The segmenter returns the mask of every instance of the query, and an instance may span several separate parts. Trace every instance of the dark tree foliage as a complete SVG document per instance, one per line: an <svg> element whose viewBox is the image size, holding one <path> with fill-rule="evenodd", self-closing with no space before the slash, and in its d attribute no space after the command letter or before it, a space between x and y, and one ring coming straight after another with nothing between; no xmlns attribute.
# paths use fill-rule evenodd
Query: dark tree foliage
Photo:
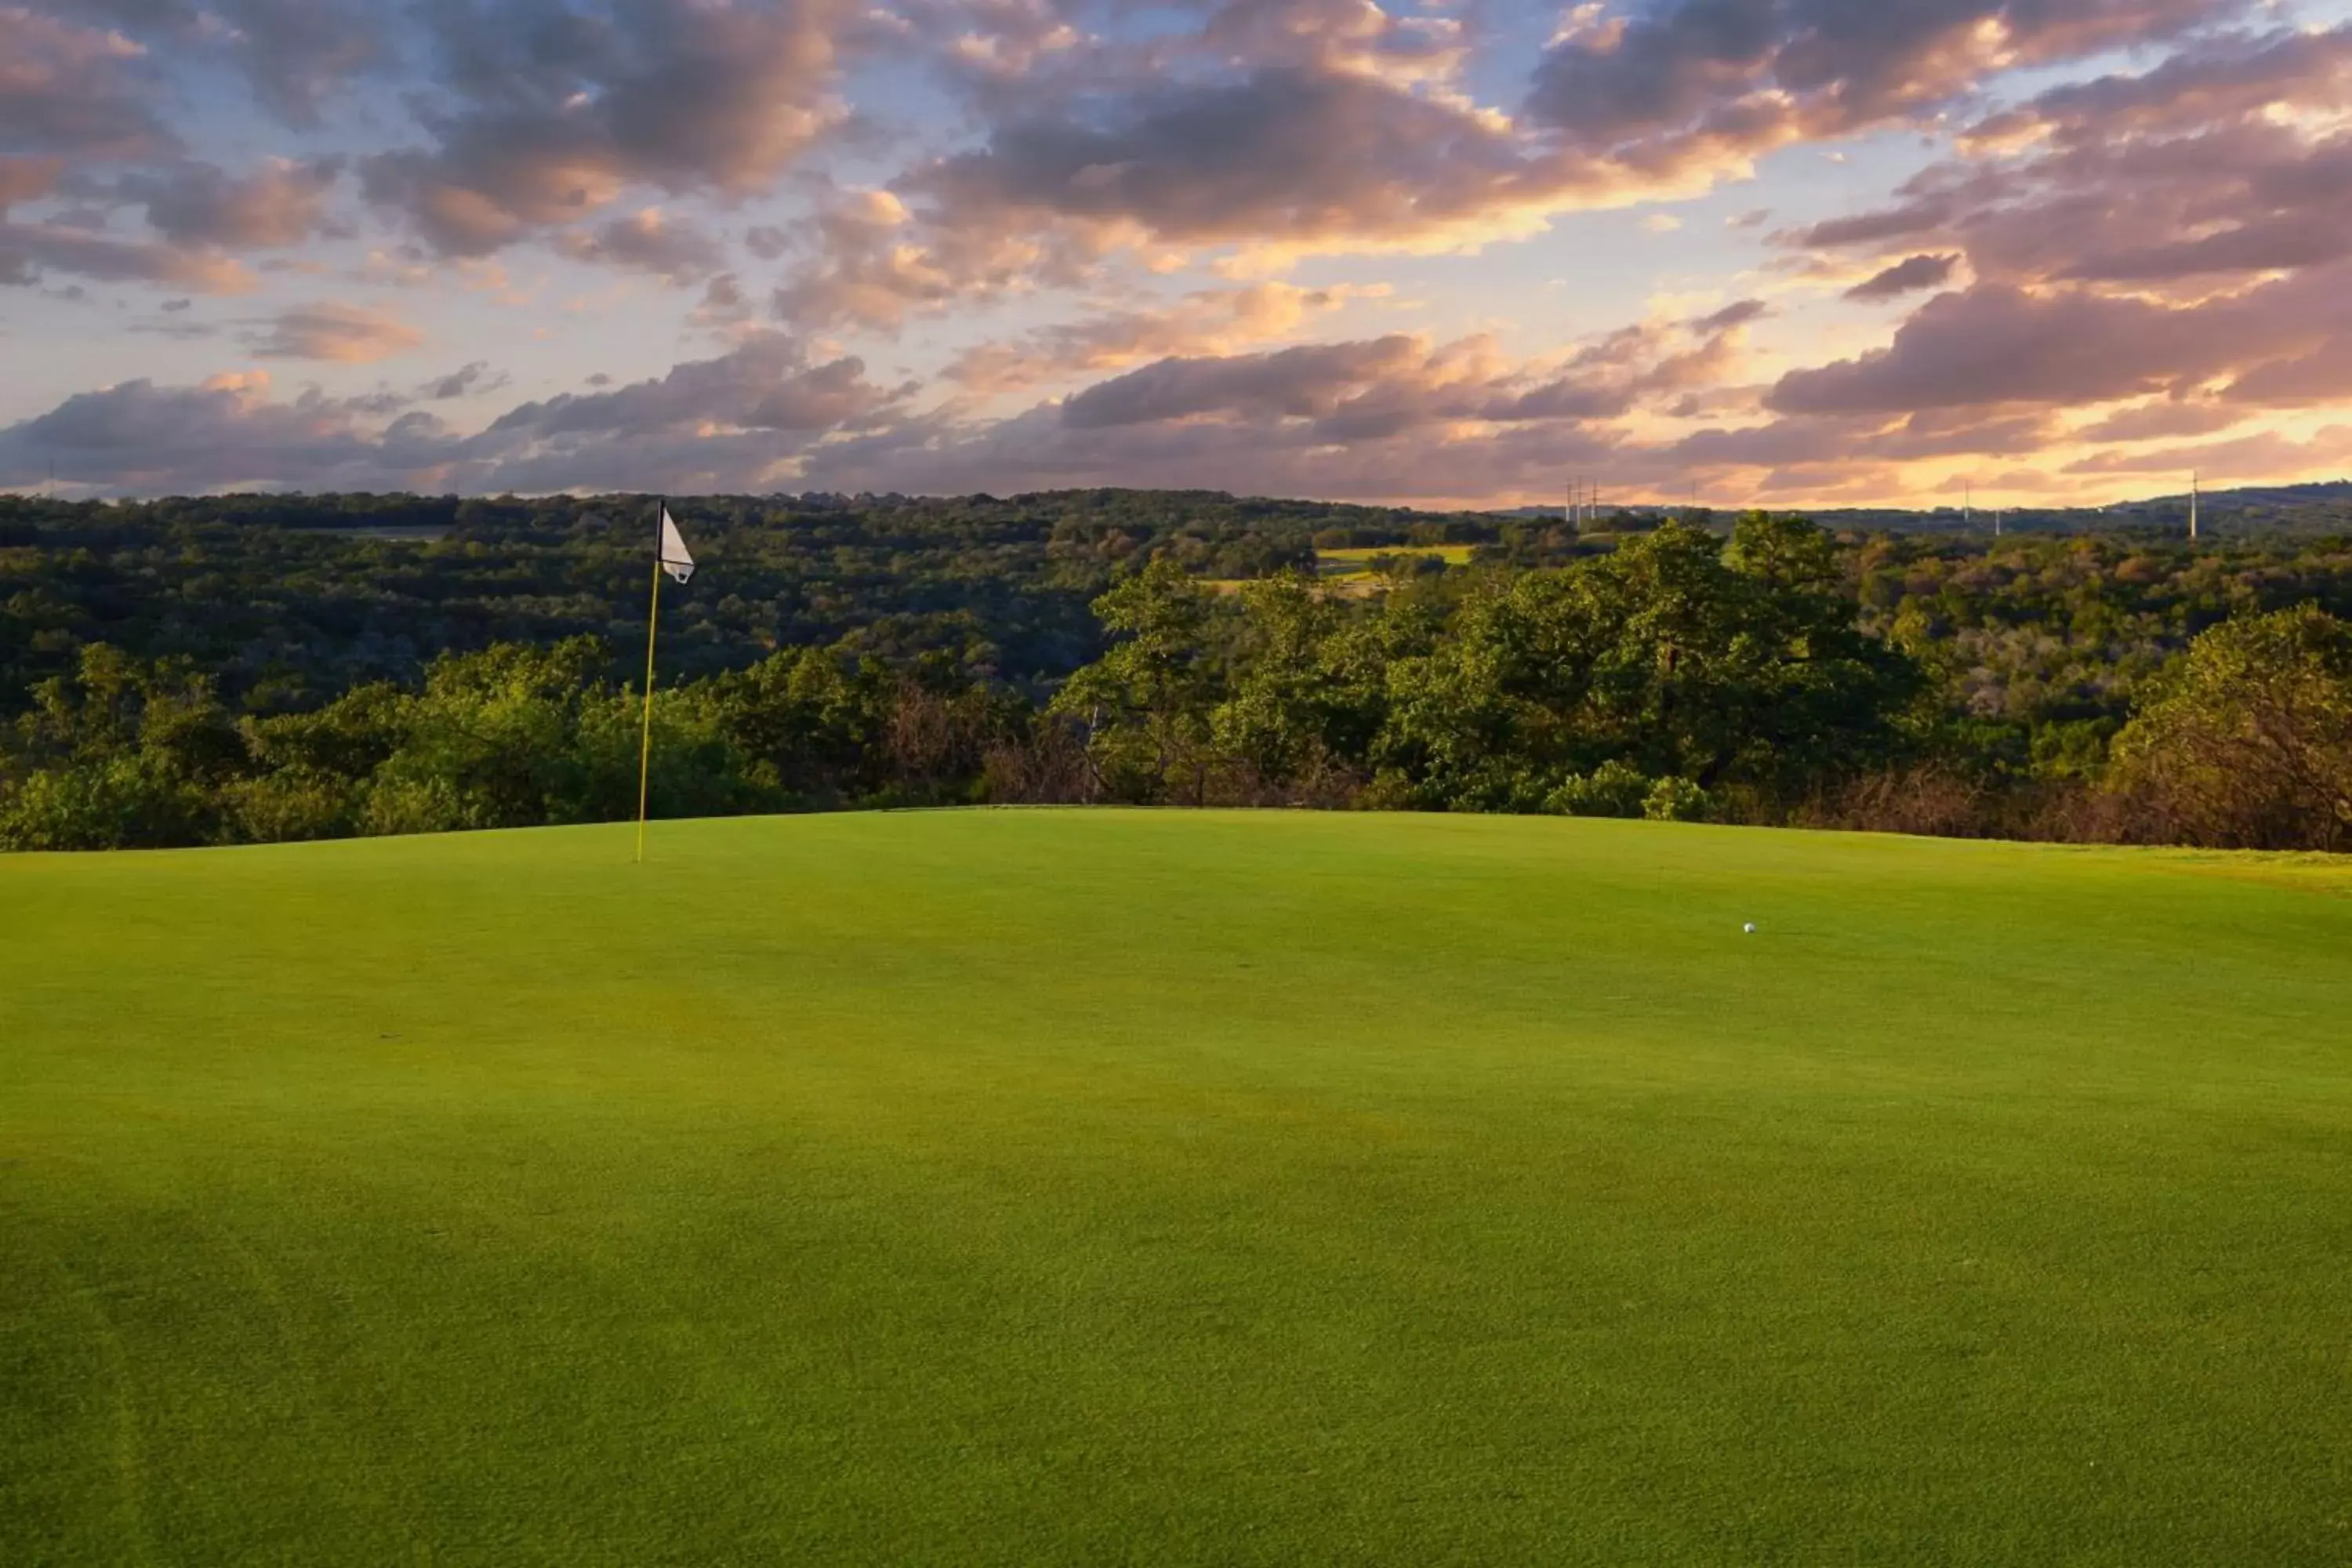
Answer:
<svg viewBox="0 0 2352 1568"><path fill-rule="evenodd" d="M2184 658L2158 683L2151 700L2116 741L2116 784L2140 802L2164 838L2221 847L2305 847L2333 851L2352 848L2352 625L2308 606L2226 624L2200 637Z"/></svg>
<svg viewBox="0 0 2352 1568"><path fill-rule="evenodd" d="M625 650L642 625L652 501L640 498L462 500L404 496L235 496L113 506L0 497L0 712L21 708L34 682L72 670L77 647L101 641L152 658L185 657L211 674L230 700L262 710L309 707L369 679L414 679L441 653L590 636ZM892 658L946 651L980 673L1037 689L1096 658L1103 645L1087 605L1127 569L1162 553L1201 577L1249 578L1312 561L1311 536L1339 521L1379 542L1407 543L1416 530L1475 534L1480 523L1366 509L1150 492L1107 491L942 501L890 498L673 498L668 503L710 572L713 593L678 596L665 647L683 674L741 668L779 648L853 641L858 651Z"/></svg>
<svg viewBox="0 0 2352 1568"><path fill-rule="evenodd" d="M0 781L0 847L26 849L95 849L464 830L627 819L636 811L643 694L602 680L607 652L590 638L543 647L509 644L436 660L418 688L371 683L310 712L232 718L205 681L175 664L142 664L103 644L83 649L79 673L43 682L37 708L18 719ZM662 816L960 804L980 800L992 751L1027 742L1027 705L1015 693L836 649L782 650L749 668L658 690L654 706L650 805Z"/></svg>
<svg viewBox="0 0 2352 1568"><path fill-rule="evenodd" d="M950 500L830 496L672 500L706 572L667 601L653 799L663 815L1019 800L1257 804L1718 817L1940 832L2325 847L2344 843L2340 715L2341 626L2352 614L2352 547L2340 538L2270 535L2189 544L2146 533L2009 536L1830 531L1791 519L1621 512L1575 531L1552 517L1432 514L1182 493L1094 491ZM110 507L0 499L0 844L26 848L189 844L615 819L634 812L649 500L232 496ZM1345 581L1319 576L1318 552L1347 550L1375 569ZM2310 486L2272 504L2324 510L2340 498Z"/></svg>
<svg viewBox="0 0 2352 1568"><path fill-rule="evenodd" d="M1647 780L1639 805L1667 779L1661 809L1689 816L1717 792L1779 800L1891 754L1902 741L1896 721L1921 688L1911 660L1859 632L1831 542L1809 525L1757 516L1742 522L1731 546L1699 528L1675 521L1567 570L1487 574L1446 617L1401 595L1351 616L1295 580L1268 583L1243 597L1239 666L1222 681L1206 656L1209 600L1181 574L1156 568L1099 601L1108 625L1130 635L1065 687L1056 707L1082 718L1108 793L1135 800L1207 799L1219 772L1237 772L1236 788L1328 784L1335 774L1366 779L1369 801L1416 808L1485 811L1573 810L1593 771L1612 765Z"/></svg>

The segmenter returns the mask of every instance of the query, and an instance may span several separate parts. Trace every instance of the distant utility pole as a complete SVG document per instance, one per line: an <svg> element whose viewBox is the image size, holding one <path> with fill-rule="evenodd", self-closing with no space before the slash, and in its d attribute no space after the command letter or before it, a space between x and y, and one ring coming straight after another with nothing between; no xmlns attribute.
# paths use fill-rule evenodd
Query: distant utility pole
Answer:
<svg viewBox="0 0 2352 1568"><path fill-rule="evenodd" d="M2193 543L2198 541L2200 533L2200 505L2201 499L2201 477L2200 472L2192 471L2191 497L2189 521L2189 539Z"/></svg>
<svg viewBox="0 0 2352 1568"><path fill-rule="evenodd" d="M1972 526L1972 482L1964 485L1964 529Z"/></svg>

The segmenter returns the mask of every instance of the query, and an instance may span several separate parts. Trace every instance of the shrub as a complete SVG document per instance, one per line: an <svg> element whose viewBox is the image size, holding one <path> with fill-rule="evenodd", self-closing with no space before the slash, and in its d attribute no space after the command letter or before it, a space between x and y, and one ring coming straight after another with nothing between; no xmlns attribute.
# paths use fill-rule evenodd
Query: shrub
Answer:
<svg viewBox="0 0 2352 1568"><path fill-rule="evenodd" d="M207 792L147 756L135 753L35 772L25 777L0 808L0 848L21 850L93 850L167 847L208 842L218 835L218 813Z"/></svg>
<svg viewBox="0 0 2352 1568"><path fill-rule="evenodd" d="M1654 787L1651 780L1629 763L1614 760L1603 763L1588 775L1572 774L1547 798L1546 810L1557 815L1631 818L1643 816Z"/></svg>
<svg viewBox="0 0 2352 1568"><path fill-rule="evenodd" d="M222 802L228 836L241 841L260 843L346 837L358 833L362 786L351 779L310 770L289 769L256 777L235 780L222 789Z"/></svg>
<svg viewBox="0 0 2352 1568"><path fill-rule="evenodd" d="M1643 814L1647 819L1656 821L1693 822L1706 820L1710 814L1711 801L1707 792L1695 782L1686 778L1670 775L1655 781L1643 800Z"/></svg>
<svg viewBox="0 0 2352 1568"><path fill-rule="evenodd" d="M2226 623L2201 635L2116 742L2112 787L2142 806L2160 837L2214 847L2336 850L2352 847L2352 625L2308 606Z"/></svg>

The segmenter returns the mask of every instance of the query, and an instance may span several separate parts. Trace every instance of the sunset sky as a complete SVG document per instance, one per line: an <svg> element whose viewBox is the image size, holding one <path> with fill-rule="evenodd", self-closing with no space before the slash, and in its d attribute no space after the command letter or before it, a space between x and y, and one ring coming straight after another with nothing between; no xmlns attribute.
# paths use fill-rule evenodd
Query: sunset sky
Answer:
<svg viewBox="0 0 2352 1568"><path fill-rule="evenodd" d="M1700 498L1710 505L2099 501L2210 485L2338 478L2352 470L2352 0L1603 0L1564 9L1477 0L37 0L0 4L0 487L90 496L235 489L996 492L1120 484L1433 505L1552 502L1578 478L1619 500Z"/></svg>

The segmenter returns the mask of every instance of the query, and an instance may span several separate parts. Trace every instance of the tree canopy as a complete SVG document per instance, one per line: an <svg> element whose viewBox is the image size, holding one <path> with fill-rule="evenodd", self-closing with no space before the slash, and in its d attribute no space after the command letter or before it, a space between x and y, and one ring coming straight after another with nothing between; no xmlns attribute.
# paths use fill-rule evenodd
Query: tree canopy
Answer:
<svg viewBox="0 0 2352 1568"><path fill-rule="evenodd" d="M2273 846L2340 846L2339 632L2352 607L2352 546L2335 539L2237 540L2201 547L2130 534L2001 539L1833 531L1795 517L1671 518L1580 535L1545 519L1421 514L1142 491L1009 498L728 498L675 503L707 570L666 606L656 809L678 814L985 800L1068 799L1598 813ZM186 843L593 820L635 809L635 689L646 542L629 502L237 497L112 508L0 501L0 842L23 847Z"/></svg>

